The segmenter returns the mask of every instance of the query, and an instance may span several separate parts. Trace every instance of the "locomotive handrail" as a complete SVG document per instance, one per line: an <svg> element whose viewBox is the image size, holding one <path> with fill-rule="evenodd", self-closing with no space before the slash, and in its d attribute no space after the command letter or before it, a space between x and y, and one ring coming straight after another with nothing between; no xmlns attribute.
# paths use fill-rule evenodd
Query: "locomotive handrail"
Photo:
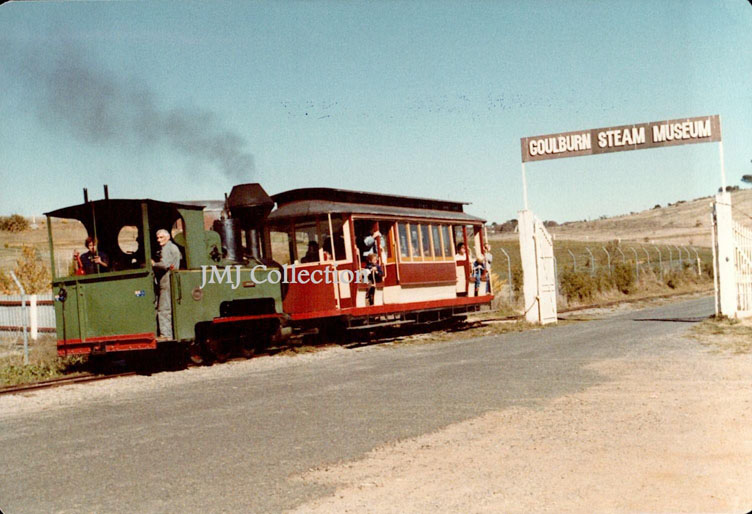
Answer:
<svg viewBox="0 0 752 514"><path fill-rule="evenodd" d="M63 277L57 277L53 280L53 284L60 284L58 283L69 284L83 282L93 282L111 278L115 279L134 276L147 276L151 271L143 267L138 269L114 271L103 273L99 273L84 275L71 275Z"/></svg>

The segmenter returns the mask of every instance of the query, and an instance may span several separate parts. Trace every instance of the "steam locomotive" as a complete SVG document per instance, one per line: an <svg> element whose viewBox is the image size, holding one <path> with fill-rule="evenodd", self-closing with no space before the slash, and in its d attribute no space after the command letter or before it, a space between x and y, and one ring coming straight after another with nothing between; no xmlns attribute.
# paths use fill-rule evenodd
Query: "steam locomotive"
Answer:
<svg viewBox="0 0 752 514"><path fill-rule="evenodd" d="M150 352L165 344L184 348L195 363L224 360L234 351L247 355L295 335L316 332L335 333L459 318L489 305L494 297L487 291L478 291L470 277L470 255L455 252L460 243L480 254L485 243L484 220L463 212L465 203L326 188L297 189L269 196L258 183L234 185L218 213L195 203L175 203L144 199L110 199L105 185L104 199L90 201L85 189L83 203L47 212L59 355L99 355L114 352ZM67 263L70 249L61 249L53 236L56 219L79 221L109 259L109 265L83 276L62 265L56 269L56 250ZM167 229L182 255L179 268L169 271L172 338L160 337L155 310L158 291L152 260L159 260L156 230ZM379 270L378 280L368 279L373 263Z"/></svg>

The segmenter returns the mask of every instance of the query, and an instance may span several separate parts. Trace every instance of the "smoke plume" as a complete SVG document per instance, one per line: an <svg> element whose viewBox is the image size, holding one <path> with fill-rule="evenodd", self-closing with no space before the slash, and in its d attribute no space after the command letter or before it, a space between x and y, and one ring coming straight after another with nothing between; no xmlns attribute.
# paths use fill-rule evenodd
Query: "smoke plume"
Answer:
<svg viewBox="0 0 752 514"><path fill-rule="evenodd" d="M254 170L254 156L246 150L247 142L241 135L223 125L220 119L210 111L192 107L167 108L160 106L154 94L147 85L134 79L127 80L88 62L79 50L68 45L53 57L40 58L38 54L17 61L28 88L32 88L40 119L52 129L69 129L77 139L92 144L136 144L144 147L167 148L195 160L213 165L223 172L227 179L248 181Z"/></svg>

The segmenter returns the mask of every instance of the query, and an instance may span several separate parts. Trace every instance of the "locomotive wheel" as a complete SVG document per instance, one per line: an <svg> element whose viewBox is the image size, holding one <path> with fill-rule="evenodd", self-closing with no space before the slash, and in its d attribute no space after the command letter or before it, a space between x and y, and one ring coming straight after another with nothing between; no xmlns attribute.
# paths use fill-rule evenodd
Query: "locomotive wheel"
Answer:
<svg viewBox="0 0 752 514"><path fill-rule="evenodd" d="M230 346L226 343L220 339L207 338L205 342L206 348L213 357L215 361L221 363L225 362L229 359L231 352Z"/></svg>
<svg viewBox="0 0 752 514"><path fill-rule="evenodd" d="M203 365L206 361L204 349L202 344L198 341L194 341L189 345L187 349L188 353L188 357L191 362L196 365Z"/></svg>
<svg viewBox="0 0 752 514"><path fill-rule="evenodd" d="M249 358L253 357L256 353L256 347L252 340L245 338L239 341L238 348L239 354L244 358Z"/></svg>

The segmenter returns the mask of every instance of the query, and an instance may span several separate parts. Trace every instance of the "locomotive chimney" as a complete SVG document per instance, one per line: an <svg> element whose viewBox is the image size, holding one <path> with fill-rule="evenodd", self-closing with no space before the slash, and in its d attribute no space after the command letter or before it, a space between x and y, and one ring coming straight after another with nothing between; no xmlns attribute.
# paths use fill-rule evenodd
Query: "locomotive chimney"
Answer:
<svg viewBox="0 0 752 514"><path fill-rule="evenodd" d="M109 200L108 187L109 186L105 184L104 187L104 198L105 200Z"/></svg>
<svg viewBox="0 0 752 514"><path fill-rule="evenodd" d="M88 194L88 192L87 188L83 188L84 203L89 203Z"/></svg>

